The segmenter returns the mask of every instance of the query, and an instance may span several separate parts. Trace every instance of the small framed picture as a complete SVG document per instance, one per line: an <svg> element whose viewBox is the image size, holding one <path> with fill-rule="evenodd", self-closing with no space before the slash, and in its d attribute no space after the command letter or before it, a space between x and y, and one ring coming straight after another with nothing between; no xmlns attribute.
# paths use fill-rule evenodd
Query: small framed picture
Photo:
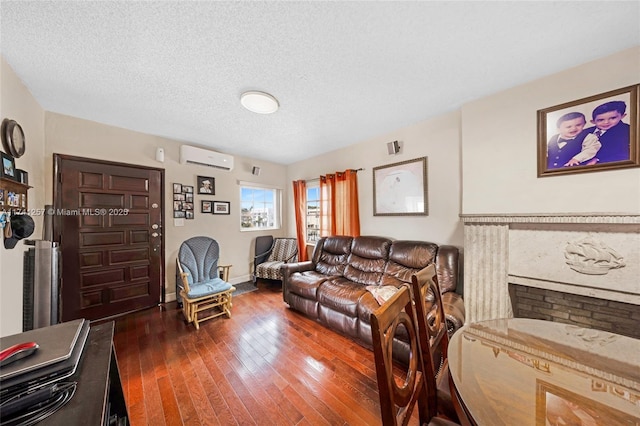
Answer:
<svg viewBox="0 0 640 426"><path fill-rule="evenodd" d="M18 205L17 197L15 193L16 192L13 192L9 191L7 195L7 205L10 206L14 207Z"/></svg>
<svg viewBox="0 0 640 426"><path fill-rule="evenodd" d="M212 177L202 176L198 176L197 178L198 194L206 194L215 195L215 179Z"/></svg>
<svg viewBox="0 0 640 426"><path fill-rule="evenodd" d="M183 185L182 188L182 192L186 193L190 193L193 194L194 190L194 187L192 186Z"/></svg>
<svg viewBox="0 0 640 426"><path fill-rule="evenodd" d="M186 214L185 215L185 211L181 210L174 210L174 213L173 217L176 218L185 218Z"/></svg>
<svg viewBox="0 0 640 426"><path fill-rule="evenodd" d="M230 214L230 202L218 201L213 201L213 214L226 214L226 215Z"/></svg>
<svg viewBox="0 0 640 426"><path fill-rule="evenodd" d="M0 170L0 176L6 178L14 180L16 179L15 161L13 157L3 152L0 152L1 159L2 163L2 166Z"/></svg>
<svg viewBox="0 0 640 426"><path fill-rule="evenodd" d="M173 193L176 194L182 193L182 184L178 183L174 183L173 186Z"/></svg>
<svg viewBox="0 0 640 426"><path fill-rule="evenodd" d="M182 202L180 201L174 201L174 210L182 210Z"/></svg>
<svg viewBox="0 0 640 426"><path fill-rule="evenodd" d="M202 202L201 200L201 212L204 213L212 213L212 201L207 201L203 200Z"/></svg>
<svg viewBox="0 0 640 426"><path fill-rule="evenodd" d="M173 197L174 201L186 201L186 197L185 194L181 193L176 193L178 194L174 194Z"/></svg>
<svg viewBox="0 0 640 426"><path fill-rule="evenodd" d="M185 202L184 201L183 206L182 204L183 210L193 210L193 203Z"/></svg>
<svg viewBox="0 0 640 426"><path fill-rule="evenodd" d="M193 210L188 210L184 212L185 214L186 219L194 219L194 214Z"/></svg>
<svg viewBox="0 0 640 426"><path fill-rule="evenodd" d="M15 171L16 176L16 180L21 183L29 185L28 184L28 172L27 172L24 170L20 169L16 169Z"/></svg>
<svg viewBox="0 0 640 426"><path fill-rule="evenodd" d="M193 193L187 193L189 192L185 193L185 201L189 203L193 203L194 198Z"/></svg>

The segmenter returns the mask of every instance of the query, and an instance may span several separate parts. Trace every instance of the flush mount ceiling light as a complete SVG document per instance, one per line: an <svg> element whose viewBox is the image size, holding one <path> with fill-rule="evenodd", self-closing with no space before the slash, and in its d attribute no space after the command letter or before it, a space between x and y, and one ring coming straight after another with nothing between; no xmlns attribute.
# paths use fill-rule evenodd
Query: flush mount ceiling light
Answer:
<svg viewBox="0 0 640 426"><path fill-rule="evenodd" d="M261 114L268 114L276 112L280 106L276 98L267 93L256 91L249 91L241 94L241 104L250 111Z"/></svg>

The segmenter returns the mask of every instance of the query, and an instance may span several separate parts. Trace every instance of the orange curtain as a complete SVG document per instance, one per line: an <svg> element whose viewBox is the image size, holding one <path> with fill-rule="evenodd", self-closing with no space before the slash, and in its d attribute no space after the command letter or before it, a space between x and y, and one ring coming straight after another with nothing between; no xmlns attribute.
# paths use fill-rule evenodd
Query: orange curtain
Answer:
<svg viewBox="0 0 640 426"><path fill-rule="evenodd" d="M296 224L296 228L298 251L298 261L307 261L306 238L306 234L304 226L306 213L306 206L307 202L306 195L306 182L302 179L297 181L293 181L293 188L294 204Z"/></svg>
<svg viewBox="0 0 640 426"><path fill-rule="evenodd" d="M335 201L336 207L335 212L336 231L338 235L347 235L355 237L360 236L359 208L358 199L357 174L357 170L347 170L343 173L336 173L336 194Z"/></svg>
<svg viewBox="0 0 640 426"><path fill-rule="evenodd" d="M357 184L357 170L347 170L333 174L329 174L320 177L320 196L321 200L320 211L321 218L320 225L320 236L341 235L360 236L359 210Z"/></svg>

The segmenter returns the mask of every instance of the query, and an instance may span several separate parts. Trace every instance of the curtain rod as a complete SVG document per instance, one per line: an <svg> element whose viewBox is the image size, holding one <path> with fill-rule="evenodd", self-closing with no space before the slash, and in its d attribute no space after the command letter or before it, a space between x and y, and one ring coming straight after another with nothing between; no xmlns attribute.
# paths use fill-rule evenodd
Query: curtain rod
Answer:
<svg viewBox="0 0 640 426"><path fill-rule="evenodd" d="M320 180L320 178L318 176L317 178L301 179L304 180L307 182L311 182ZM359 168L357 169L350 169L348 170L352 170L357 172L366 170L363 168Z"/></svg>

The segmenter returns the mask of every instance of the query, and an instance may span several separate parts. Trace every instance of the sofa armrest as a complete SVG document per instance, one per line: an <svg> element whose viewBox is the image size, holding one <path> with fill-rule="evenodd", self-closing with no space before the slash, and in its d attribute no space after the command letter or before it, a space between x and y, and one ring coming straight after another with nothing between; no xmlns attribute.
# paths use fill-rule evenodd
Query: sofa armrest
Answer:
<svg viewBox="0 0 640 426"><path fill-rule="evenodd" d="M311 261L304 261L302 262L289 263L285 263L281 266L282 280L283 300L288 304L289 289L289 280L292 274L298 272L302 272L314 270L315 264Z"/></svg>
<svg viewBox="0 0 640 426"><path fill-rule="evenodd" d="M282 265L282 273L284 278L285 278L296 272L300 272L309 271L314 269L314 265L312 261L306 261L302 262L286 263Z"/></svg>
<svg viewBox="0 0 640 426"><path fill-rule="evenodd" d="M441 293L452 292L456 291L458 284L460 270L459 255L460 257L459 250L457 247L449 245L440 245L436 255L436 270L438 282L441 292Z"/></svg>

